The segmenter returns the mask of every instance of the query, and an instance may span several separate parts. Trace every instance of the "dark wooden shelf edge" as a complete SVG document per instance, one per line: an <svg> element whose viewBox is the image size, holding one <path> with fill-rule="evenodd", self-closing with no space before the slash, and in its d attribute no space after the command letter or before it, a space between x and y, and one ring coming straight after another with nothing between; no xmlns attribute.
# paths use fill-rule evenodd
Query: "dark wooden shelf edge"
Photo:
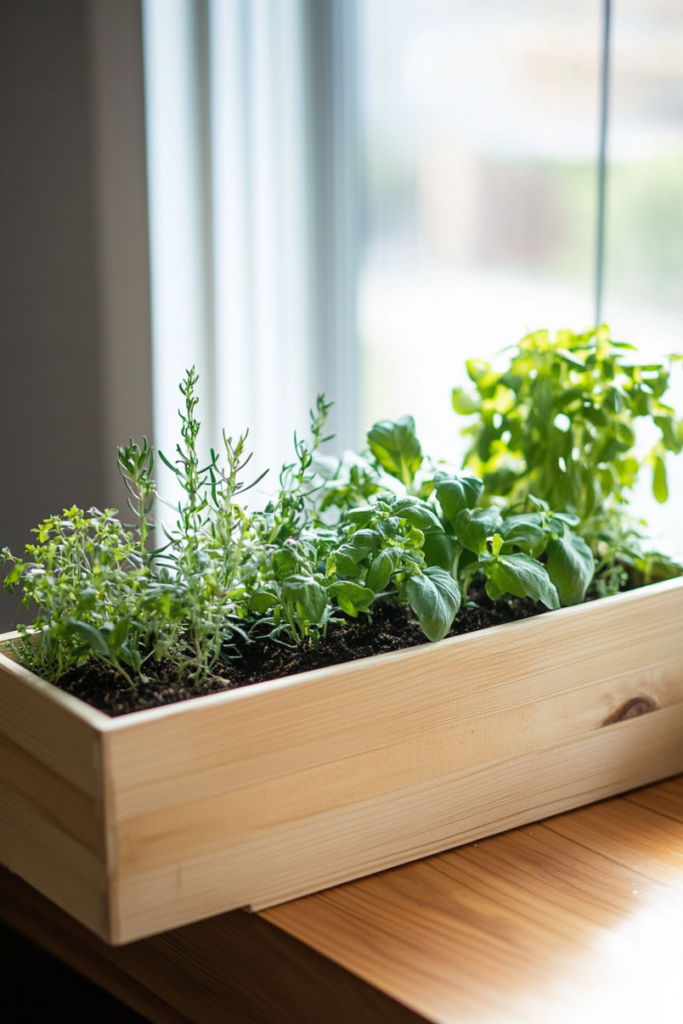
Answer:
<svg viewBox="0 0 683 1024"><path fill-rule="evenodd" d="M234 1024L345 1024L424 1024L425 1019L261 918L239 910L124 946L109 947L9 870L0 866L0 919L157 1024L214 1024L217 1019L228 1019Z"/></svg>

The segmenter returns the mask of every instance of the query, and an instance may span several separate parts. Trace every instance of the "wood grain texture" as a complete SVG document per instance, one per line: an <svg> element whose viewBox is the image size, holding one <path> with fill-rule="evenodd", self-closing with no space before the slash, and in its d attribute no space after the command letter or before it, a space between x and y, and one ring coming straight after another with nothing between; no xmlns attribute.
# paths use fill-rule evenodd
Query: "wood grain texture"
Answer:
<svg viewBox="0 0 683 1024"><path fill-rule="evenodd" d="M16 663L0 651L0 733L59 776L92 797L100 798L99 751L99 729L108 723L107 716L77 699L40 679L34 674ZM1 644L8 637L0 637Z"/></svg>
<svg viewBox="0 0 683 1024"><path fill-rule="evenodd" d="M30 810L32 825L18 821L10 866L21 872L27 845L56 827L102 859L108 940L119 944L239 907L263 908L683 771L683 580L675 580L597 602L421 647L110 720L6 660L0 660L0 694L8 713L0 722L11 760L31 766L8 807ZM30 853L34 885L40 856L51 857L47 837ZM80 823L77 799L67 797L63 784L83 792ZM56 772L55 786L42 785L45 770Z"/></svg>
<svg viewBox="0 0 683 1024"><path fill-rule="evenodd" d="M179 912L187 920L220 911L223 900L233 906L245 905L247 892L256 908L282 901L283 897L325 888L336 875L340 881L425 855L448 845L466 841L640 785L683 768L683 704L528 755L478 767L455 776L446 776L428 786L416 787L319 817L280 823L274 830L241 838L231 836L208 851L204 833L185 841L205 840L188 857L119 875L117 886L118 911L113 916L124 923L120 940L140 929L159 931L171 926ZM181 818L174 833L170 822L155 836L139 833L122 852L141 861L150 845L166 853L179 832L184 836L185 823Z"/></svg>
<svg viewBox="0 0 683 1024"><path fill-rule="evenodd" d="M100 935L109 935L108 900L99 723L107 717L56 689L0 653L0 862L23 876L28 882Z"/></svg>
<svg viewBox="0 0 683 1024"><path fill-rule="evenodd" d="M112 921L118 922L114 941L126 941L241 905L261 908L683 771L683 636L677 627L683 619L683 585L676 581L613 599L412 650L199 700L190 705L153 710L113 722L103 739L117 868L112 878ZM629 718L634 699L654 712ZM605 722L627 706L626 719L603 728Z"/></svg>
<svg viewBox="0 0 683 1024"><path fill-rule="evenodd" d="M254 915L235 912L120 948L106 946L16 877L0 869L0 917L159 1024L291 1024L349 1024L416 1024L420 1022L471 1024L679 1024L683 1012L683 776L634 792Z"/></svg>
<svg viewBox="0 0 683 1024"><path fill-rule="evenodd" d="M263 917L438 1024L577 1024L679 1024L683 1010L683 776L646 789L553 818L263 912Z"/></svg>
<svg viewBox="0 0 683 1024"><path fill-rule="evenodd" d="M239 911L122 947L107 946L14 875L0 868L0 919L45 948L157 1024L352 1024L421 1024L424 1019L273 926L255 916Z"/></svg>

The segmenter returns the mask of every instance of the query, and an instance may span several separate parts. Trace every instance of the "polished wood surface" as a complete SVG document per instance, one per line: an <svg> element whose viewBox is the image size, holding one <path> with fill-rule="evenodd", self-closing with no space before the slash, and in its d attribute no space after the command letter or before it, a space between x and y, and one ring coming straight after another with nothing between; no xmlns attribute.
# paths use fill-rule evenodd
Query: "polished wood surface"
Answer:
<svg viewBox="0 0 683 1024"><path fill-rule="evenodd" d="M683 578L444 641L112 719L52 687L0 654L0 740L4 739L4 770L0 763L0 797L7 826L0 837L0 860L108 941L124 943L239 907L262 909L676 774L683 764Z"/></svg>
<svg viewBox="0 0 683 1024"><path fill-rule="evenodd" d="M264 917L437 1024L509 1024L679 1024L683 1019L683 776L516 830L264 912Z"/></svg>
<svg viewBox="0 0 683 1024"><path fill-rule="evenodd" d="M363 1024L446 1024L681 1024L683 1008L683 776L253 915L238 911L122 947L107 946L15 876L0 869L0 916L158 1024Z"/></svg>

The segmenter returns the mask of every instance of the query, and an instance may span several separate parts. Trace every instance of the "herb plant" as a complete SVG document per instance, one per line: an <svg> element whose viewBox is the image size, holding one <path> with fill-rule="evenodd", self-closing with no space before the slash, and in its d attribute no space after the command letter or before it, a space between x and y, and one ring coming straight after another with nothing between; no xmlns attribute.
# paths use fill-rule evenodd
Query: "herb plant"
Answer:
<svg viewBox="0 0 683 1024"><path fill-rule="evenodd" d="M508 503L524 505L532 494L545 501L553 508L578 517L580 532L600 560L599 575L606 591L615 590L623 580L623 564L636 564L669 576L679 570L662 556L646 556L639 550L637 533L625 514L629 494L643 465L651 467L653 495L660 503L668 499L666 453L679 453L683 447L683 420L678 420L672 407L664 401L673 364L682 357L672 355L666 364L639 364L632 361L633 346L612 340L606 326L580 335L561 330L553 339L546 330L529 335L512 349L508 367L500 373L482 360L472 359L466 365L474 390L453 390L453 407L458 414L475 418L462 432L472 440L464 463L483 479L487 499L502 498ZM637 420L648 420L658 437L650 451L639 459L635 450Z"/></svg>
<svg viewBox="0 0 683 1024"><path fill-rule="evenodd" d="M189 371L181 385L180 439L172 458L131 441L117 453L133 523L124 525L115 511L69 509L39 525L23 559L1 552L10 566L4 585L11 592L20 587L24 606L38 610L31 629L22 626L24 663L52 681L92 659L107 666L132 688L147 677L155 663L167 661L178 678L197 685L215 675L247 646L266 639L295 648L320 644L336 624L361 616L372 617L377 600L392 599L412 609L429 641L446 636L461 606L484 587L491 602L528 598L551 609L583 601L598 562L604 590L611 586L600 539L609 526L617 550L614 514L637 470L632 454L634 417L649 414L661 431L661 441L650 457L661 497L663 452L681 448L681 425L662 400L668 378L664 368L623 366L620 347L599 332L552 341L543 333L524 340L505 375L477 362L467 364L477 395L455 394L457 409L478 415L469 432L474 442L462 471L450 471L424 455L411 417L376 423L368 433L368 453L333 460L321 454L330 404L320 395L311 414L310 440L294 437L294 460L281 469L277 493L265 507L250 510L243 497L262 477L245 486L247 435L223 438L223 450L200 459L195 371ZM154 467L157 456L174 473L182 494L163 530L155 524L154 508L164 499L156 491ZM549 436L549 452L542 450L543 423Z"/></svg>

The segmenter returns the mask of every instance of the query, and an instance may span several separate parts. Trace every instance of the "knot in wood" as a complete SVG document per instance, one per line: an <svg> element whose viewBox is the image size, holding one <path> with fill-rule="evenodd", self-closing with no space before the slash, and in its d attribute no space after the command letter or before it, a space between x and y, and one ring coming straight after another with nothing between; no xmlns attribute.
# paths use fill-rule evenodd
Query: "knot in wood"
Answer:
<svg viewBox="0 0 683 1024"><path fill-rule="evenodd" d="M648 697L639 696L630 699L622 705L602 722L603 726L607 726L643 715L658 709L658 705L653 699Z"/></svg>

